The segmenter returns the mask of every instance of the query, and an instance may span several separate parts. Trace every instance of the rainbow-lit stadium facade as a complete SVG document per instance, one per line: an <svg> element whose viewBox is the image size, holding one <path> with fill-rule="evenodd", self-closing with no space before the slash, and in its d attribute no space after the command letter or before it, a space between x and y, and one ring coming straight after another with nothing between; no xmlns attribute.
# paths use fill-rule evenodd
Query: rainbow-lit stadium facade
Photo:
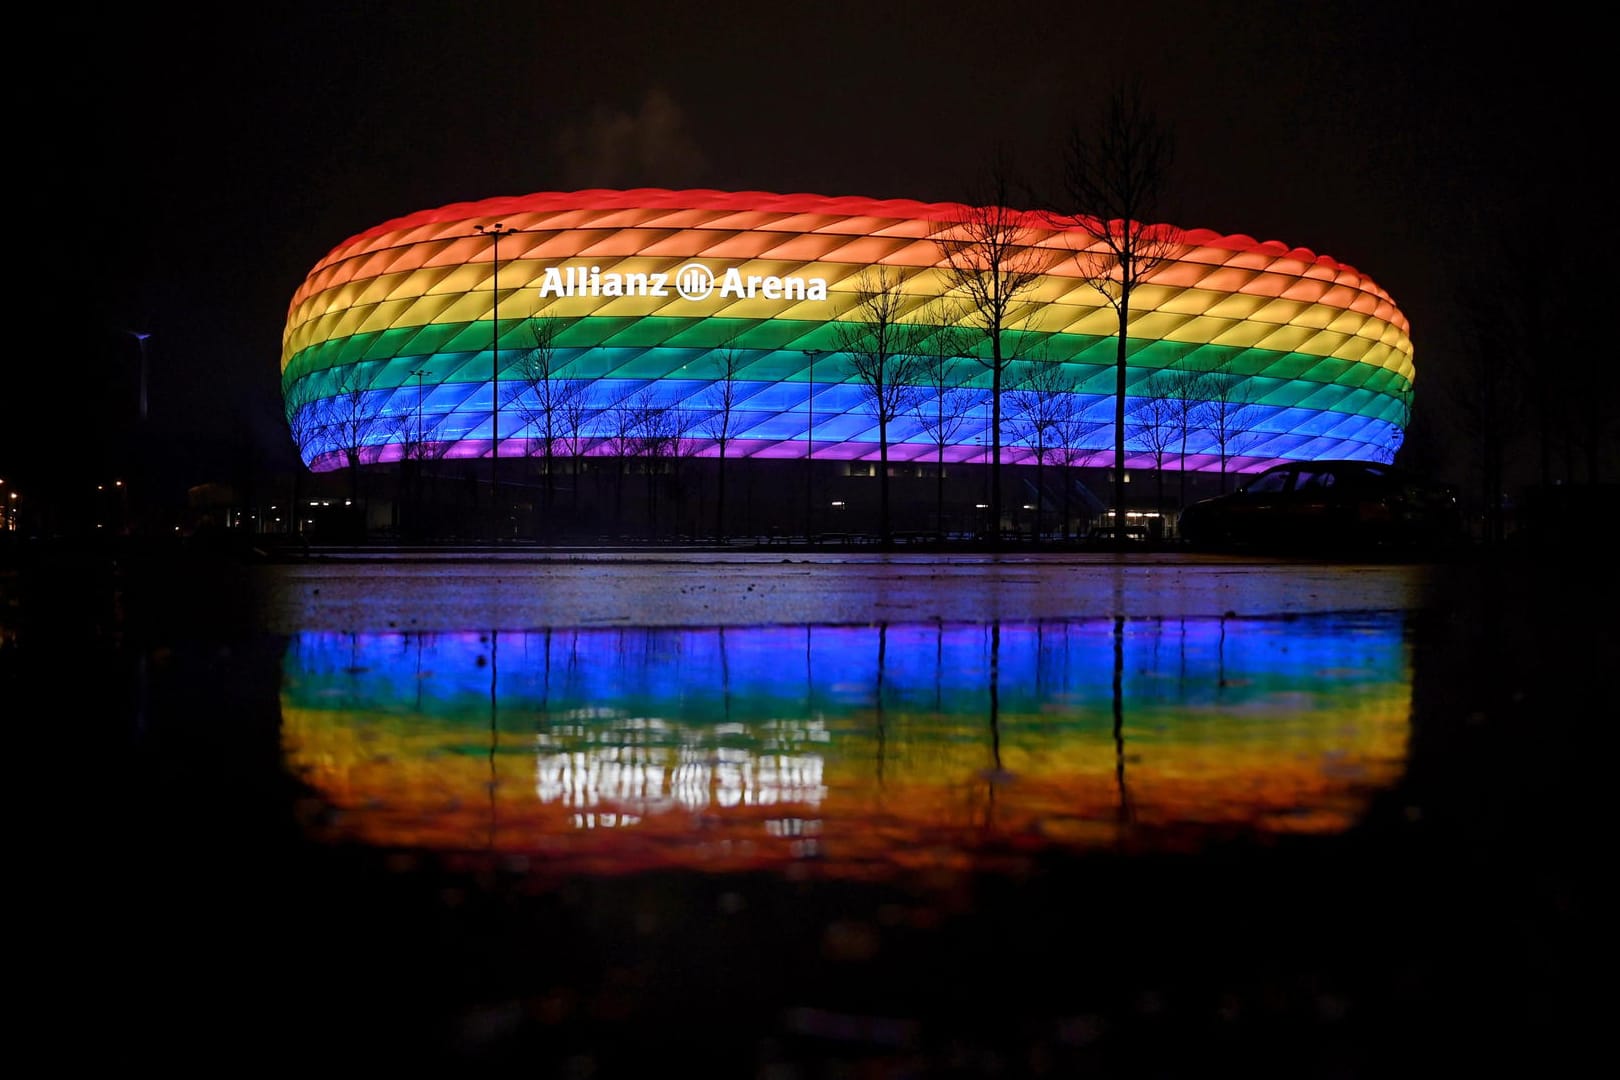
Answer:
<svg viewBox="0 0 1620 1080"><path fill-rule="evenodd" d="M950 286L939 238L964 220L961 205L849 197L645 189L543 193L451 205L386 222L348 239L319 261L292 299L282 345L282 386L303 460L316 471L403 458L416 446L433 459L516 458L538 453L533 426L524 422L515 367L533 347L536 315L557 321L555 369L589 388L585 454L613 454L609 413L632 394L651 392L662 405L701 414L721 374L721 349L741 357L728 458L878 459L879 431L850 366L839 363L839 324L855 318L857 282L878 266L902 280L908 318L926 321ZM1179 234L1177 251L1131 296L1128 393L1139 396L1155 371L1176 364L1221 367L1243 378L1253 418L1241 448L1228 448L1227 471L1251 471L1288 459L1389 459L1399 442L1414 374L1409 325L1387 293L1356 269L1302 248L1191 229ZM1084 229L1044 214L1018 214L1024 240L1046 265L1015 333L1029 336L1020 362L1070 365L1077 402L1099 420L1113 417L1117 316L1086 278L1074 252L1088 245ZM323 425L295 421L346 393L369 415L401 421L371 424L349 454ZM943 455L947 462L986 462L992 440L987 406L964 418ZM915 418L901 416L888 426L889 461L933 460L938 448ZM1211 434L1196 432L1166 466L1209 471L1222 466ZM1016 465L1032 458L1003 420L1002 461ZM681 453L714 457L720 447L692 428ZM1089 437L1099 454L1112 449L1113 425L1100 422ZM1128 465L1150 468L1153 457L1133 438ZM976 384L989 386L989 370L968 360Z"/></svg>

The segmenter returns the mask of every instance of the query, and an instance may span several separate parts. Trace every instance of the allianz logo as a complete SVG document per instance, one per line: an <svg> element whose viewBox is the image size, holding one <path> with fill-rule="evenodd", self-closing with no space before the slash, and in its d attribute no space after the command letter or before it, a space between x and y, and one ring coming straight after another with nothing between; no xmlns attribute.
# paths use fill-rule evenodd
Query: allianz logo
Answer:
<svg viewBox="0 0 1620 1080"><path fill-rule="evenodd" d="M703 301L717 295L721 298L825 301L828 297L827 280L821 277L746 275L736 268L728 269L718 276L704 263L692 261L673 273L601 271L600 267L565 266L546 268L538 291L540 298L589 297L676 297L689 301Z"/></svg>

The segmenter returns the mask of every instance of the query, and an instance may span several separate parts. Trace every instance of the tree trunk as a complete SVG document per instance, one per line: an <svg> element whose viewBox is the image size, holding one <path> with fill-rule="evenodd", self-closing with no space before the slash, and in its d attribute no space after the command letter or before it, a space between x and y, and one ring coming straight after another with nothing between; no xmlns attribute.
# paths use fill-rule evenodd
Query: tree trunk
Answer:
<svg viewBox="0 0 1620 1080"><path fill-rule="evenodd" d="M993 452L991 464L991 520L990 542L992 547L999 547L1001 543L1002 492L1001 479L1001 442L1000 438L1002 373L1001 345L999 332L993 337L992 348L993 374L992 397L992 442Z"/></svg>
<svg viewBox="0 0 1620 1080"><path fill-rule="evenodd" d="M725 518L726 506L726 452L725 441L721 440L719 444L719 451L716 523L716 537L723 543L726 539L726 522Z"/></svg>
<svg viewBox="0 0 1620 1080"><path fill-rule="evenodd" d="M1125 443L1126 439L1127 334L1128 322L1128 293L1122 292L1119 308L1119 324L1116 360L1115 425L1114 499L1114 548L1124 551L1127 540L1125 531L1126 521Z"/></svg>
<svg viewBox="0 0 1620 1080"><path fill-rule="evenodd" d="M547 438L544 464L543 513L544 519L542 530L548 542L554 541L554 455L551 439Z"/></svg>
<svg viewBox="0 0 1620 1080"><path fill-rule="evenodd" d="M1034 523L1033 533L1035 542L1039 543L1042 538L1042 523L1044 499L1044 449L1037 449L1036 491L1035 496Z"/></svg>
<svg viewBox="0 0 1620 1080"><path fill-rule="evenodd" d="M892 543L890 512L890 497L888 467L888 445L886 431L886 421L880 418L880 537L883 547L889 547Z"/></svg>

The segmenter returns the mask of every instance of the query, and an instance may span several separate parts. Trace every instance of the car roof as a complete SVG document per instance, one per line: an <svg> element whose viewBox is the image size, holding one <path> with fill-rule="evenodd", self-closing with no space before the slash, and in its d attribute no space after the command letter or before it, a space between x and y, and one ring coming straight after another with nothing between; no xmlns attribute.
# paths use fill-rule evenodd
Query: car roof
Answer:
<svg viewBox="0 0 1620 1080"><path fill-rule="evenodd" d="M1278 471L1297 469L1307 469L1322 471L1371 473L1375 475L1417 482L1422 481L1439 484L1441 482L1397 465L1362 459L1321 459L1282 462L1251 475L1251 479Z"/></svg>
<svg viewBox="0 0 1620 1080"><path fill-rule="evenodd" d="M1358 471L1371 469L1387 472L1400 472L1399 467L1381 462L1358 459L1322 459L1318 460L1304 460L1284 462L1267 468L1263 473L1286 469L1305 468L1324 470Z"/></svg>

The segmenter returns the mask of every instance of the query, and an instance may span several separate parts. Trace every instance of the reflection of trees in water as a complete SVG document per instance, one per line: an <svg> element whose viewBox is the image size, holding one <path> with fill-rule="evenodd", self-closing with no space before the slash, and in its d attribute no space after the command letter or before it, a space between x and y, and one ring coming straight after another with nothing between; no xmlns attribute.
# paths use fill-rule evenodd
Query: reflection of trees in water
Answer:
<svg viewBox="0 0 1620 1080"><path fill-rule="evenodd" d="M1123 826L1129 823L1131 816L1129 794L1126 779L1126 765L1124 731L1124 695L1123 686L1124 664L1124 633L1125 619L1123 615L1116 615L1112 634L1113 651L1112 707L1116 789L1118 793L1118 823Z"/></svg>
<svg viewBox="0 0 1620 1080"><path fill-rule="evenodd" d="M814 701L813 647L812 636L813 628L811 624L806 624L804 629L805 635L805 715L812 718L816 715Z"/></svg>
<svg viewBox="0 0 1620 1080"><path fill-rule="evenodd" d="M489 847L492 851L496 847L497 815L497 795L499 788L499 779L497 767L497 754L499 745L498 672L498 631L492 629L489 634L490 656L489 712L490 726L488 799L489 803Z"/></svg>
<svg viewBox="0 0 1620 1080"><path fill-rule="evenodd" d="M1217 645L1218 668L1217 685L1218 689L1223 690L1227 687L1227 679L1225 663L1226 651L1227 615L1223 614L1219 620L1219 635Z"/></svg>
<svg viewBox="0 0 1620 1080"><path fill-rule="evenodd" d="M1031 820L1081 822L1112 835L1192 814L1243 816L1246 806L1345 805L1366 771L1403 752L1410 681L1399 617L1353 620L1131 619L1118 614L1104 620L743 627L562 629L474 634L302 635L289 651L284 706L295 743L313 747L304 760L355 792L378 790L394 775L400 783L461 785L464 812L487 807L487 826L467 819L462 834L494 848L511 842L521 801L583 806L582 798L622 799L624 812L787 805L824 811L827 798L840 800L841 812L909 821L925 806L974 831L1029 829Z"/></svg>
<svg viewBox="0 0 1620 1080"><path fill-rule="evenodd" d="M985 818L986 827L992 827L996 789L1003 776L1002 771L999 692L1000 686L1000 647L1001 623L997 621L990 624L990 652L988 690L989 708L988 716L990 737L991 760L986 793L987 802Z"/></svg>
<svg viewBox="0 0 1620 1080"><path fill-rule="evenodd" d="M886 744L885 716L884 709L885 687L884 682L887 659L886 655L888 631L887 623L879 623L876 682L875 705L876 771L876 778L879 789L883 788Z"/></svg>
<svg viewBox="0 0 1620 1080"><path fill-rule="evenodd" d="M460 695L476 692L486 722L490 709L547 722L629 712L690 724L786 717L833 719L872 710L871 735L881 730L892 751L895 718L932 715L960 724L985 715L994 698L1004 759L1009 718L1043 728L1106 715L1111 735L1115 698L1127 713L1144 706L1161 712L1160 723L1222 701L1234 709L1283 684L1292 693L1334 693L1344 678L1319 679L1321 672L1387 680L1405 677L1399 627L1351 626L1324 633L1301 621L1226 618L1072 621L839 625L686 629L583 629L487 632L300 635L288 655L289 694L320 687L321 704L383 702L391 711L455 717ZM789 637L798 636L803 659L797 686L781 661Z"/></svg>

